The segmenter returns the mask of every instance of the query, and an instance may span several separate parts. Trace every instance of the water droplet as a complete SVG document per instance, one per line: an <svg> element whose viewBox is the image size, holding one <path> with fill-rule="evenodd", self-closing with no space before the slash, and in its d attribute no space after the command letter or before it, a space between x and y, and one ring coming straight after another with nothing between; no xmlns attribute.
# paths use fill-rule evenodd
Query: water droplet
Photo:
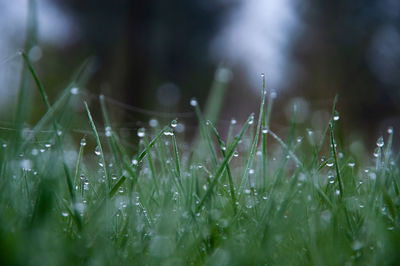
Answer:
<svg viewBox="0 0 400 266"><path fill-rule="evenodd" d="M234 151L233 155L234 157L238 157L239 155L238 151Z"/></svg>
<svg viewBox="0 0 400 266"><path fill-rule="evenodd" d="M312 136L314 132L310 129L307 129L307 132L309 136Z"/></svg>
<svg viewBox="0 0 400 266"><path fill-rule="evenodd" d="M273 99L277 98L277 92L276 91L272 91L270 95L271 98Z"/></svg>
<svg viewBox="0 0 400 266"><path fill-rule="evenodd" d="M250 124L248 125L252 125L254 122L254 115L253 113L250 117L250 119L248 123Z"/></svg>
<svg viewBox="0 0 400 266"><path fill-rule="evenodd" d="M57 130L57 135L60 136L61 136L63 132L61 130Z"/></svg>
<svg viewBox="0 0 400 266"><path fill-rule="evenodd" d="M348 166L352 168L355 167L355 162L352 160L351 159L348 163Z"/></svg>
<svg viewBox="0 0 400 266"><path fill-rule="evenodd" d="M177 120L172 120L170 125L171 125L172 128L175 128L177 125L178 124Z"/></svg>
<svg viewBox="0 0 400 266"><path fill-rule="evenodd" d="M384 140L382 136L377 140L377 142L376 143L379 148L380 146L380 148L384 146Z"/></svg>
<svg viewBox="0 0 400 266"><path fill-rule="evenodd" d="M76 87L74 87L70 89L70 93L74 95L77 95L79 93L79 89Z"/></svg>
<svg viewBox="0 0 400 266"><path fill-rule="evenodd" d="M67 212L62 212L62 216L64 217L68 217L69 215L69 213Z"/></svg>
<svg viewBox="0 0 400 266"><path fill-rule="evenodd" d="M166 136L173 136L174 134L173 130L171 129L167 129L166 132L165 130L163 134Z"/></svg>
<svg viewBox="0 0 400 266"><path fill-rule="evenodd" d="M194 98L193 97L190 101L190 105L194 107L198 105L198 103L196 99Z"/></svg>
<svg viewBox="0 0 400 266"><path fill-rule="evenodd" d="M137 165L138 163L139 162L135 159L133 159L132 162L133 165Z"/></svg>
<svg viewBox="0 0 400 266"><path fill-rule="evenodd" d="M82 138L80 142L80 146L86 146L86 139L84 138Z"/></svg>
<svg viewBox="0 0 400 266"><path fill-rule="evenodd" d="M264 78L265 76L265 74L263 73L261 73L261 77Z"/></svg>
<svg viewBox="0 0 400 266"><path fill-rule="evenodd" d="M249 189L245 189L244 192L245 194L249 195L251 192L251 190Z"/></svg>
<svg viewBox="0 0 400 266"><path fill-rule="evenodd" d="M33 150L32 148L31 154L34 156L38 155L39 151L38 149L34 148Z"/></svg>
<svg viewBox="0 0 400 266"><path fill-rule="evenodd" d="M32 163L31 160L25 159L21 161L20 164L21 168L25 170L30 171L32 167Z"/></svg>
<svg viewBox="0 0 400 266"><path fill-rule="evenodd" d="M331 167L334 165L333 161L330 161L326 163L326 166Z"/></svg>
<svg viewBox="0 0 400 266"><path fill-rule="evenodd" d="M231 124L234 125L237 123L237 120L233 118L231 120Z"/></svg>
<svg viewBox="0 0 400 266"><path fill-rule="evenodd" d="M378 157L380 153L380 148L379 147L375 148L375 149L373 153L373 156L376 157Z"/></svg>
<svg viewBox="0 0 400 266"><path fill-rule="evenodd" d="M268 127L264 127L263 129L262 127L262 132L263 134L267 134L269 130Z"/></svg>
<svg viewBox="0 0 400 266"><path fill-rule="evenodd" d="M94 152L96 156L98 156L102 153L101 152L100 146L96 146L96 147Z"/></svg>
<svg viewBox="0 0 400 266"><path fill-rule="evenodd" d="M105 129L105 135L106 137L110 137L112 133L112 130L110 126L106 126Z"/></svg>
<svg viewBox="0 0 400 266"><path fill-rule="evenodd" d="M50 143L46 143L45 146L46 148L50 148L51 146L51 144Z"/></svg>
<svg viewBox="0 0 400 266"><path fill-rule="evenodd" d="M339 112L336 110L335 110L333 115L333 119L334 121L338 121L340 119Z"/></svg>
<svg viewBox="0 0 400 266"><path fill-rule="evenodd" d="M102 167L104 166L102 162L98 162L98 164L101 168Z"/></svg>
<svg viewBox="0 0 400 266"><path fill-rule="evenodd" d="M336 190L335 193L336 195L340 195L340 190Z"/></svg>
<svg viewBox="0 0 400 266"><path fill-rule="evenodd" d="M5 144L4 142L2 145L3 148L6 148L7 146L6 142Z"/></svg>
<svg viewBox="0 0 400 266"><path fill-rule="evenodd" d="M297 137L296 141L298 142L296 143L301 143L302 141L302 137Z"/></svg>
<svg viewBox="0 0 400 266"><path fill-rule="evenodd" d="M253 169L249 169L249 174L254 174L255 172L255 170Z"/></svg>
<svg viewBox="0 0 400 266"><path fill-rule="evenodd" d="M112 180L116 180L117 178L118 177L114 175L113 177L112 175Z"/></svg>
<svg viewBox="0 0 400 266"><path fill-rule="evenodd" d="M149 126L154 128L154 127L158 126L158 120L153 118L154 119L150 119L149 122Z"/></svg>
<svg viewBox="0 0 400 266"><path fill-rule="evenodd" d="M139 128L137 132L137 136L140 138L143 138L145 135L145 128Z"/></svg>
<svg viewBox="0 0 400 266"><path fill-rule="evenodd" d="M226 146L222 146L221 149L224 151L226 151Z"/></svg>

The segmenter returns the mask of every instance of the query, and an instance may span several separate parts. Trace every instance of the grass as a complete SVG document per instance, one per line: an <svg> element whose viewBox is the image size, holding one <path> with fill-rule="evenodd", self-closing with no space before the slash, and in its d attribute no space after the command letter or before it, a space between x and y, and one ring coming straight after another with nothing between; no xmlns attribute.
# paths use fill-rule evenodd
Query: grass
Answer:
<svg viewBox="0 0 400 266"><path fill-rule="evenodd" d="M196 101L191 101L198 118L198 136L187 146L176 131L176 120L162 128L154 127L138 129L139 143L131 150L113 128L104 95L99 97L104 123L94 120L88 104L84 103L82 88L87 80L90 63L85 62L56 102L52 106L29 58L22 52L25 62L46 107L47 111L31 130L22 130L22 115L17 115L15 127L0 133L0 265L116 265L139 264L185 265L189 264L226 265L393 265L400 261L400 201L398 156L392 149L393 129L379 140L371 160L366 162L339 145L335 136L338 119L335 100L330 118L323 133L307 133L296 127L296 107L286 137L279 137L269 125L273 112L273 95L267 88L263 77L259 113L250 115L243 125L231 124L227 140L214 125L221 106L224 84L214 83L211 102L204 116ZM84 106L86 113L85 123L91 130L77 139L70 122L83 114L74 111L77 106ZM23 106L17 106L18 113L23 111ZM20 105L29 99L20 99Z"/></svg>

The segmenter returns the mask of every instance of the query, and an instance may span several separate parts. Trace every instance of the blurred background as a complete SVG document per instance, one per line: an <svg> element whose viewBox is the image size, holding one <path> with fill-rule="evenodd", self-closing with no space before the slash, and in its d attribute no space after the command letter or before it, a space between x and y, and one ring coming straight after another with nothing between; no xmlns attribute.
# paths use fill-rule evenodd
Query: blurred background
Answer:
<svg viewBox="0 0 400 266"><path fill-rule="evenodd" d="M214 78L228 83L220 126L227 125L232 117L242 122L250 112L257 112L262 84L260 74L266 73L267 88L276 92L277 96L272 118L272 127L284 130L290 119L293 104L297 104L299 127L318 129L326 125L334 97L339 94L340 128L354 140L364 140L372 146L380 134L384 134L389 126L393 126L397 137L400 126L400 0L319 1L315 0L181 0L171 1L85 0L37 0L36 4L28 0L0 1L0 105L2 122L10 121L17 99L22 61L16 52L25 47L53 101L67 83L74 70L88 57L94 57L94 71L86 89L93 98L101 93L110 99L109 103L115 119L124 124L140 125L154 116L159 119L169 112L186 121L188 131L195 121L189 101L195 96L203 108ZM33 100L27 118L34 121L43 114L44 109L38 95L32 93ZM37 11L37 27L28 29L28 10L33 8ZM25 40L30 33L33 41L26 47ZM139 108L159 112L150 116ZM215 72L220 65L223 71Z"/></svg>

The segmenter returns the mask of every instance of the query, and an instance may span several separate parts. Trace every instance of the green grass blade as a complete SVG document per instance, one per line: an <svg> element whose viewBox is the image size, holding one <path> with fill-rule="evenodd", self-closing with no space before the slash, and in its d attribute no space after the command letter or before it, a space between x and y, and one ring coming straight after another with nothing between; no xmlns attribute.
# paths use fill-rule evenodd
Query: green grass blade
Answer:
<svg viewBox="0 0 400 266"><path fill-rule="evenodd" d="M226 170L228 175L228 179L230 188L230 194L231 196L233 209L235 214L236 214L237 210L236 201L235 187L233 181L231 170L229 164L230 163L226 164ZM208 121L208 123L215 135L219 144L221 152L224 158L226 157L226 150L227 146L225 144L222 140L217 130L211 121Z"/></svg>
<svg viewBox="0 0 400 266"><path fill-rule="evenodd" d="M227 165L232 157L235 150L237 146L241 140L245 132L253 120L254 119L252 115L247 119L247 121L245 124L242 128L238 136L236 136L232 144L226 154L226 156L220 165L213 178L211 183L209 185L205 194L200 201L199 204L196 209L196 213L199 211L205 202L211 194L214 188L214 187L217 183L219 178L222 174Z"/></svg>
<svg viewBox="0 0 400 266"><path fill-rule="evenodd" d="M107 181L107 186L110 191L111 187L111 183L110 178L107 172L106 164L102 147L98 133L98 132L95 125L87 104L86 101L84 103L86 112L89 119L89 122L91 126L93 134L94 134L98 150L100 153L100 158L102 165L103 170Z"/></svg>
<svg viewBox="0 0 400 266"><path fill-rule="evenodd" d="M244 192L245 185L249 177L249 171L251 168L253 164L254 158L257 148L262 125L264 116L265 108L265 102L266 90L265 86L263 86L259 114L257 126L255 136L251 147L246 166L242 175L242 179L239 187L238 194L243 195L243 190ZM253 119L254 121L254 117L253 115Z"/></svg>

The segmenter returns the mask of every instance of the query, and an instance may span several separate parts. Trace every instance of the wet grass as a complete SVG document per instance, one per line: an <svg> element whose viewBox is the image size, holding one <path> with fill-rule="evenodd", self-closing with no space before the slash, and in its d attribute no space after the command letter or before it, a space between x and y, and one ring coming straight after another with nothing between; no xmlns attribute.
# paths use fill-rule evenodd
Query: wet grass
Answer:
<svg viewBox="0 0 400 266"><path fill-rule="evenodd" d="M394 154L391 145L394 134L392 129L377 141L377 148L371 155L370 161L366 161L337 144L335 125L340 122L334 101L331 118L323 132L296 129L296 107L285 137L278 136L269 125L275 95L266 89L264 75L260 96L259 114L253 114L241 125L232 122L226 140L214 125L218 117L221 99L210 99L219 106L208 105L204 116L196 100L190 102L198 118L198 136L190 143L184 143L176 130L177 124L175 120L161 128L156 125L138 129L138 143L133 143L134 149L127 148L111 122L104 95L99 98L104 122L94 120L90 108L82 99L84 83L87 79L87 62L79 69L57 101L52 106L28 56L22 55L48 110L31 130L23 130L20 115L13 130L2 132L0 152L0 265L106 265L149 264L176 265L199 264L222 265L392 265L400 262L400 235L399 218L400 204L398 155ZM81 135L79 141L70 129L71 120L83 115L91 131ZM220 97L223 86L217 79L212 87L219 91L211 94ZM75 111L77 106L83 107L86 112Z"/></svg>

